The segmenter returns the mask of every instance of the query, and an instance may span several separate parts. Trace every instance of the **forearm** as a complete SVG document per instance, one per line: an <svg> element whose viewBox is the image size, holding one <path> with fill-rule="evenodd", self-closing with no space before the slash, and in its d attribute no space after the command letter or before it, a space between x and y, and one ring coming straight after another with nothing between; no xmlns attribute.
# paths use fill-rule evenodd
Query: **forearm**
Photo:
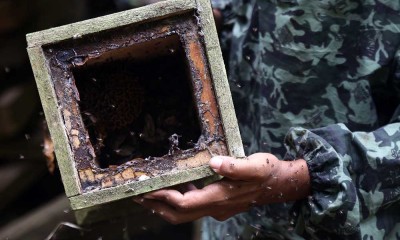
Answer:
<svg viewBox="0 0 400 240"><path fill-rule="evenodd" d="M301 159L293 161L280 161L280 166L278 171L277 176L273 176L278 183L273 185L280 187L277 189L269 189L273 191L273 202L283 202L299 200L303 199L310 195L311 191L310 181L310 177L307 165L305 160Z"/></svg>
<svg viewBox="0 0 400 240"><path fill-rule="evenodd" d="M293 161L286 161L278 160L274 155L267 153L256 153L245 159L239 160L239 159L234 163L226 161L223 163L216 164L212 161L211 166L217 173L221 174L229 179L247 179L243 176L254 176L249 181L261 182L255 189L254 192L258 192L254 196L255 204L259 205L280 202L294 201L303 199L310 195L311 191L309 171L305 160L301 159ZM231 172L240 173L240 176L232 175L230 174Z"/></svg>

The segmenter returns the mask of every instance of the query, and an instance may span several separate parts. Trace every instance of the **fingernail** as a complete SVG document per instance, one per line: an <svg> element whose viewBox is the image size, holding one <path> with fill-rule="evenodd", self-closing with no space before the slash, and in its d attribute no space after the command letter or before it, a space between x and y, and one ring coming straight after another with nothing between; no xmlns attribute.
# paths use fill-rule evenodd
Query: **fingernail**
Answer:
<svg viewBox="0 0 400 240"><path fill-rule="evenodd" d="M157 198L155 198L151 195L144 195L143 197L146 199L150 199L153 200Z"/></svg>
<svg viewBox="0 0 400 240"><path fill-rule="evenodd" d="M210 167L216 172L218 172L222 164L223 160L221 157L215 157L211 158L211 159L209 163Z"/></svg>

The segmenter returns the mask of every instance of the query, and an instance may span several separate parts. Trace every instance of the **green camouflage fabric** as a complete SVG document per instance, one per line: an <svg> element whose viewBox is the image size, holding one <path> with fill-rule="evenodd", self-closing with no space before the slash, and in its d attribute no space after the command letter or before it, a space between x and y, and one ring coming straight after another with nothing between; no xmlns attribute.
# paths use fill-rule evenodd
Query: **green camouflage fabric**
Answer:
<svg viewBox="0 0 400 240"><path fill-rule="evenodd" d="M258 152L270 152L286 160L303 158L307 161L312 184L312 195L307 199L293 203L277 204L254 208L250 211L220 222L207 217L203 222L202 239L400 239L400 123L400 20L400 1L378 0L213 0L213 6L222 10L226 20L221 37L221 43L226 61L231 89L246 154Z"/></svg>

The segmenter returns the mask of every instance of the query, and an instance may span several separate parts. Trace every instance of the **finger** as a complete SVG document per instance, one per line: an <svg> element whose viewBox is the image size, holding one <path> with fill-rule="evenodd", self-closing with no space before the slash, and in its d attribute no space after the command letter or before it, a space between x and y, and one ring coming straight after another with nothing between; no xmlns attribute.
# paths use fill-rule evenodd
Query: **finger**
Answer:
<svg viewBox="0 0 400 240"><path fill-rule="evenodd" d="M179 201L183 196L183 195L180 191L173 189L163 189L148 193L147 193L143 195L143 198L153 200L159 200L167 202L171 205L174 205L169 202L172 200L170 199L174 199L174 201Z"/></svg>
<svg viewBox="0 0 400 240"><path fill-rule="evenodd" d="M139 199L135 198L134 201L149 209L154 213L159 215L160 217L173 224L179 224L181 223L193 221L200 218L208 215L208 212L203 210L201 211L182 212L178 211L167 204L156 200L143 199Z"/></svg>
<svg viewBox="0 0 400 240"><path fill-rule="evenodd" d="M150 193L144 195L143 198L163 201L181 211L189 211L217 206L229 205L228 204L227 200L229 200L243 197L243 195L247 195L250 197L256 197L252 195L263 187L259 184L254 184L247 182L227 180L223 180L206 186L202 189L197 189L183 194L176 190L160 190Z"/></svg>
<svg viewBox="0 0 400 240"><path fill-rule="evenodd" d="M233 185L230 185L225 182L218 182L207 186L202 189L195 190L187 192L183 194L179 192L171 190L160 191L151 193L150 197L155 199L162 200L173 206L181 211L190 211L198 209L207 208L216 205L221 205L222 202L229 198L233 198L233 195L237 195L241 192L232 191Z"/></svg>
<svg viewBox="0 0 400 240"><path fill-rule="evenodd" d="M198 188L192 183L186 183L178 185L175 189L182 193L184 193L190 191L195 190Z"/></svg>
<svg viewBox="0 0 400 240"><path fill-rule="evenodd" d="M183 194L176 190L161 190L150 193L143 196L146 199L150 199L163 201L175 208L181 211L191 211L199 209L210 206L216 202L223 201L227 191L227 187L220 184L213 184L202 189L190 191Z"/></svg>
<svg viewBox="0 0 400 240"><path fill-rule="evenodd" d="M210 216L220 221L222 221L239 213L249 210L251 206L247 205L236 207L236 204L231 204L226 207L221 208L216 207L201 209L196 210L188 212L182 212L173 208L167 204L156 200L142 199L137 198L133 200L151 211L153 213L158 215L165 220L173 224L178 224L193 221L206 216Z"/></svg>
<svg viewBox="0 0 400 240"><path fill-rule="evenodd" d="M247 211L249 209L255 206L270 202L271 200L266 199L267 195L263 196L264 194L260 195L260 191L249 192L249 189L254 188L250 183L243 183L239 186L236 181L232 181L225 184L235 193L240 192L242 195L234 194L230 197L226 197L218 203L209 199L205 202L191 205L181 205L183 204L173 202L173 197L169 197L164 195L172 192L171 190L167 191L159 191L152 193L152 197L158 197L163 199L169 199L166 202L154 200L144 199L136 198L135 201L153 210L153 212L158 214L169 222L177 224L178 223L189 221L205 216L211 216L220 221L224 220L238 213ZM246 192L242 190L246 188ZM189 194L185 196L191 197ZM203 207L199 205L203 203ZM268 198L271 197L270 193Z"/></svg>
<svg viewBox="0 0 400 240"><path fill-rule="evenodd" d="M249 157L244 159L236 159L232 157L222 156L213 157L210 161L210 167L217 173L223 176L227 177L231 179L235 179L247 181L261 180L266 176L271 168L269 162L270 154L264 154L260 153Z"/></svg>

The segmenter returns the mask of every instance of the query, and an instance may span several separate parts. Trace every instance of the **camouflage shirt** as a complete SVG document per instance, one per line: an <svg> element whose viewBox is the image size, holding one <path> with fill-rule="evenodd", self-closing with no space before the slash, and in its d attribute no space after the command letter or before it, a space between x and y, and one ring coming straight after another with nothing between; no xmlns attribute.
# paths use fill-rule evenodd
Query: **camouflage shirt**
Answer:
<svg viewBox="0 0 400 240"><path fill-rule="evenodd" d="M256 208L220 223L211 219L204 220L203 239L247 239L251 238L292 239L400 239L400 107L400 0L214 0L213 6L222 10L225 21L221 42L228 69L228 74L242 138L248 154L259 152L270 152L286 160L303 158L307 161L312 185L312 196L292 204L277 204Z"/></svg>

